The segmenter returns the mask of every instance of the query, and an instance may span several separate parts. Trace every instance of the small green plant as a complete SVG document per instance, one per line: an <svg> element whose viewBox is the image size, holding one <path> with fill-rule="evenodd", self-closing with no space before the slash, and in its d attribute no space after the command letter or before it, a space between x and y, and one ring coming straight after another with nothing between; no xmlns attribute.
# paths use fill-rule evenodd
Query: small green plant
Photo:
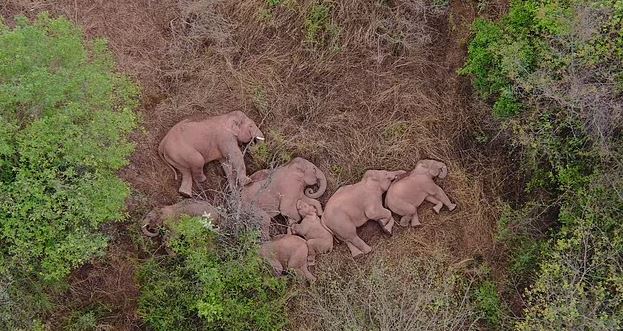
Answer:
<svg viewBox="0 0 623 331"><path fill-rule="evenodd" d="M125 219L125 201L130 191L128 185L117 177L117 171L126 165L134 146L128 139L129 133L136 127L137 87L125 76L115 73L115 64L104 40L86 41L81 31L65 18L52 19L45 13L32 22L23 17L16 17L16 27L10 28L0 23L0 243L0 289L5 297L0 315L0 329L30 328L35 318L51 307L46 294L62 288L65 277L75 268L95 256L103 255L108 239L99 229L103 224Z"/></svg>
<svg viewBox="0 0 623 331"><path fill-rule="evenodd" d="M198 329L219 330L279 330L285 326L284 298L287 284L282 280L274 277L258 254L257 236L251 233L245 234L238 238L236 246L223 246L226 241L204 219L184 217L177 222L170 224L169 246L176 255L150 259L140 270L139 277L142 288L139 303L139 311L149 326L155 330L194 330Z"/></svg>
<svg viewBox="0 0 623 331"><path fill-rule="evenodd" d="M501 326L503 312L502 309L502 302L499 296L496 285L490 281L484 281L476 290L475 297L475 301L478 308L483 314L485 320L492 326L497 328Z"/></svg>
<svg viewBox="0 0 623 331"><path fill-rule="evenodd" d="M280 132L272 130L269 130L266 134L268 138L265 143L254 145L251 150L251 154L255 162L262 168L281 165L290 161L293 157L291 153L288 150L285 137Z"/></svg>
<svg viewBox="0 0 623 331"><path fill-rule="evenodd" d="M305 21L305 41L309 43L313 46L333 46L333 48L337 50L337 46L335 44L339 34L339 28L331 22L331 5L324 3L315 3L310 8Z"/></svg>

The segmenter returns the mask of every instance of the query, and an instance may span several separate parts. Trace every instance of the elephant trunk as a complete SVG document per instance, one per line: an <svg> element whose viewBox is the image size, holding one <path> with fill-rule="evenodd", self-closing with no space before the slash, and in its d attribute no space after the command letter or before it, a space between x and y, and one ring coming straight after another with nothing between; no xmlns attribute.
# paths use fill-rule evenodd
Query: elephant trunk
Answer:
<svg viewBox="0 0 623 331"><path fill-rule="evenodd" d="M159 235L159 231L154 231L152 232L149 228L151 222L155 216L156 212L153 210L147 214L143 220L141 228L141 230L143 234L149 237L155 237Z"/></svg>
<svg viewBox="0 0 623 331"><path fill-rule="evenodd" d="M318 182L318 189L315 193L312 188L306 188L305 191L305 195L310 198L316 199L323 195L326 190L327 186L327 181L326 177L322 171L317 167L314 164L314 167Z"/></svg>
<svg viewBox="0 0 623 331"><path fill-rule="evenodd" d="M149 237L154 237L158 236L159 233L157 232L153 232L148 229L149 224L147 223L142 225L141 229L144 235L148 236Z"/></svg>

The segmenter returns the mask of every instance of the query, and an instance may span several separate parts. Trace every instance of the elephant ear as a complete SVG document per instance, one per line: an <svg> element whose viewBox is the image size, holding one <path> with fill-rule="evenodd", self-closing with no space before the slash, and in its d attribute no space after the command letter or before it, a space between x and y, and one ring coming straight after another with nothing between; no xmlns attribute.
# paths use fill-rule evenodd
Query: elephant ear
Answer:
<svg viewBox="0 0 623 331"><path fill-rule="evenodd" d="M434 166L427 168L429 169L429 173L431 176L432 177L437 177L440 173L441 169L438 167Z"/></svg>
<svg viewBox="0 0 623 331"><path fill-rule="evenodd" d="M229 119L228 124L228 128L232 133L234 136L238 137L240 133L241 127L243 121L242 120L239 116L233 116Z"/></svg>

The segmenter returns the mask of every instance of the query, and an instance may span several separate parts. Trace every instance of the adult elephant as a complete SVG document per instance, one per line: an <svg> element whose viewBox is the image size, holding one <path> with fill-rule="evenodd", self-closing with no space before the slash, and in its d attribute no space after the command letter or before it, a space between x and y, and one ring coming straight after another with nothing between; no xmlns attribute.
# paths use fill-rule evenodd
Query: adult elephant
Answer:
<svg viewBox="0 0 623 331"><path fill-rule="evenodd" d="M319 215L322 215L322 206L317 199L326 191L327 181L323 172L311 162L301 157L297 157L286 164L273 170L261 170L251 175L252 182L242 188L242 197L244 202L253 204L266 213L269 219L280 214L288 218L289 223L298 222L302 219L297 208L297 202L300 200L314 206L317 210ZM315 192L310 186L319 185Z"/></svg>
<svg viewBox="0 0 623 331"><path fill-rule="evenodd" d="M239 144L249 143L253 140L264 140L264 136L255 123L241 111L235 111L225 114L211 117L198 121L186 119L173 126L161 141L158 151L161 156L172 169L177 180L177 174L175 169L179 170L182 176L182 180L179 192L185 196L192 196L192 181L202 182L206 180L203 168L206 163L217 160L221 162L231 187L237 184L243 186L251 181L246 175L246 169Z"/></svg>
<svg viewBox="0 0 623 331"><path fill-rule="evenodd" d="M356 231L357 227L363 226L369 220L376 220L385 232L391 234L394 221L390 210L383 207L382 195L387 191L393 181L407 172L402 170L397 171L369 170L364 173L362 180L357 183L340 187L327 202L321 221L330 229L337 238L345 242L350 250L353 257L371 252L371 248L358 236Z"/></svg>

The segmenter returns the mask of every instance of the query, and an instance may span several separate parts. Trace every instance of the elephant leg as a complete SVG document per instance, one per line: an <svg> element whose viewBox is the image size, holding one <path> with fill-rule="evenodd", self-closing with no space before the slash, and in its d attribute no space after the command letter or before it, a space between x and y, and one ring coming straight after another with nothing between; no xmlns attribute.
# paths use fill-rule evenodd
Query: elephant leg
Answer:
<svg viewBox="0 0 623 331"><path fill-rule="evenodd" d="M191 172L194 180L195 180L200 183L203 182L205 182L207 179L203 170L203 167L198 167L194 166L196 167L191 168Z"/></svg>
<svg viewBox="0 0 623 331"><path fill-rule="evenodd" d="M411 222L412 216L413 215L405 215L401 217L400 221L400 225L404 227L409 226Z"/></svg>
<svg viewBox="0 0 623 331"><path fill-rule="evenodd" d="M443 206L443 203L439 200L434 197L435 196L429 195L428 195L425 200L434 204L433 210L438 214Z"/></svg>
<svg viewBox="0 0 623 331"><path fill-rule="evenodd" d="M311 239L307 241L307 244L309 248L308 259L307 258L308 264L308 265L312 266L315 265L315 259L316 255L320 252L319 245L321 244L318 239Z"/></svg>
<svg viewBox="0 0 623 331"><path fill-rule="evenodd" d="M301 198L302 201L314 207L315 207L318 216L322 216L323 212L323 209L321 204L318 200L310 198L304 195Z"/></svg>
<svg viewBox="0 0 623 331"><path fill-rule="evenodd" d="M305 265L300 268L301 271L304 277L311 283L315 282L316 281L316 277L309 271L308 266L306 263Z"/></svg>
<svg viewBox="0 0 623 331"><path fill-rule="evenodd" d="M232 165L225 161L221 161L221 164L227 178L229 187L232 189L234 188L236 184L235 179L233 175L233 170Z"/></svg>
<svg viewBox="0 0 623 331"><path fill-rule="evenodd" d="M413 227L420 226L421 224L420 220L419 222L419 217L416 209L416 211L411 217L411 226Z"/></svg>
<svg viewBox="0 0 623 331"><path fill-rule="evenodd" d="M181 173L182 179L181 184L179 190L178 190L181 195L188 197L192 197L192 184L193 178L190 171L187 169L179 169Z"/></svg>
<svg viewBox="0 0 623 331"><path fill-rule="evenodd" d="M271 258L269 261L269 262L272 267L274 271L276 276L280 276L283 274L284 268L282 264L277 259Z"/></svg>
<svg viewBox="0 0 623 331"><path fill-rule="evenodd" d="M355 257L360 255L364 253L360 250L350 242L346 241L347 247L348 247L350 251L352 256Z"/></svg>
<svg viewBox="0 0 623 331"><path fill-rule="evenodd" d="M377 221L383 230L385 232L391 235L392 229L395 222L392 216L391 211L381 206L381 207L370 208L365 211L366 218Z"/></svg>
<svg viewBox="0 0 623 331"><path fill-rule="evenodd" d="M368 245L357 235L355 235L351 240L351 244L355 246L358 250L360 254L352 254L353 258L358 256L362 254L366 254L370 252L371 252L372 248ZM350 246L348 247L351 248L351 254L354 252Z"/></svg>
<svg viewBox="0 0 623 331"><path fill-rule="evenodd" d="M443 190L439 187L435 185L434 197L439 200L451 211L455 209L457 204L453 204Z"/></svg>

